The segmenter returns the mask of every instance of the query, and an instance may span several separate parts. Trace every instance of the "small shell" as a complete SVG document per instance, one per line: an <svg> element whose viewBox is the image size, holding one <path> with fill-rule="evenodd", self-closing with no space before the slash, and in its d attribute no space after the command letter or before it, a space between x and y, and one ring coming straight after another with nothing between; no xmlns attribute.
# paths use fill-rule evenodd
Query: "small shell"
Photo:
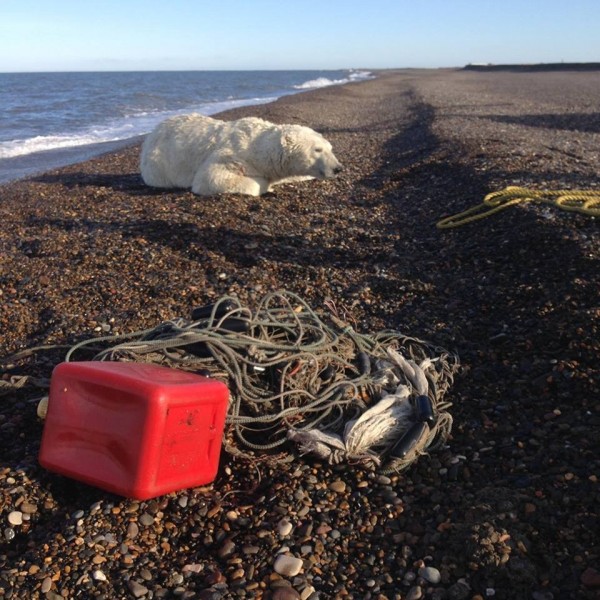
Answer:
<svg viewBox="0 0 600 600"><path fill-rule="evenodd" d="M37 406L37 416L41 419L45 419L47 414L48 406L48 400L49 400L48 396L43 396L45 397L42 397Z"/></svg>

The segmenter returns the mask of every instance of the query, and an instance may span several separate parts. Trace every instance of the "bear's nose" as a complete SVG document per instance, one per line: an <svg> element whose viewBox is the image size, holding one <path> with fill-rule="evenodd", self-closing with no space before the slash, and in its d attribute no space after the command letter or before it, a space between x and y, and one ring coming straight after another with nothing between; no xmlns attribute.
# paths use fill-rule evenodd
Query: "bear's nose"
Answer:
<svg viewBox="0 0 600 600"><path fill-rule="evenodd" d="M339 174L343 169L344 168L340 165L337 166L333 168L333 173L335 174Z"/></svg>

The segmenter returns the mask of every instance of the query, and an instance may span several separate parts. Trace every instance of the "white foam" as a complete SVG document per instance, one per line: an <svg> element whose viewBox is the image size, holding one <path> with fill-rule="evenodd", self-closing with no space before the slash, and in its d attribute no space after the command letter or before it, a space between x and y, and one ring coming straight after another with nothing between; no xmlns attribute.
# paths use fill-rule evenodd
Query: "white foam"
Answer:
<svg viewBox="0 0 600 600"><path fill-rule="evenodd" d="M329 79L325 77L321 77L293 86L296 89L301 90L316 89L335 85L339 85L361 80L373 78L371 73L367 71L352 71L347 78L337 79Z"/></svg>
<svg viewBox="0 0 600 600"><path fill-rule="evenodd" d="M6 142L0 143L0 159L11 158L24 155L51 150L89 145L104 142L122 140L133 136L130 130L128 133L118 133L115 130L107 129L103 131L95 130L73 134L41 136L37 136L30 138L13 140Z"/></svg>

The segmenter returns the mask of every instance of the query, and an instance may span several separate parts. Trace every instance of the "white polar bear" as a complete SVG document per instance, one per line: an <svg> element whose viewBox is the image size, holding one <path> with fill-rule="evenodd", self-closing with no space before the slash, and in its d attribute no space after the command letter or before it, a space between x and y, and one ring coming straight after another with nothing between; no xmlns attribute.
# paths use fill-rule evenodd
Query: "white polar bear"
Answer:
<svg viewBox="0 0 600 600"><path fill-rule="evenodd" d="M235 193L258 196L270 190L273 185L298 178L331 178L342 169L333 153L331 144L320 134L307 127L296 125L277 125L261 119L252 117L226 122L197 114L189 114L168 119L157 126L146 138L142 147L140 166L142 178L147 185L165 188L189 188L197 195L213 195L221 193Z"/></svg>

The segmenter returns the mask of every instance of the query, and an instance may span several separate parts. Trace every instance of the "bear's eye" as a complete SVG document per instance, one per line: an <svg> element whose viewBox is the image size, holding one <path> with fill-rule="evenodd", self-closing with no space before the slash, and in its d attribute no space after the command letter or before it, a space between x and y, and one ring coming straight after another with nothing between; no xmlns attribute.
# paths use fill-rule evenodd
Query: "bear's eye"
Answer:
<svg viewBox="0 0 600 600"><path fill-rule="evenodd" d="M321 153L323 152L323 148L319 147L318 147L313 150L317 153Z"/></svg>

